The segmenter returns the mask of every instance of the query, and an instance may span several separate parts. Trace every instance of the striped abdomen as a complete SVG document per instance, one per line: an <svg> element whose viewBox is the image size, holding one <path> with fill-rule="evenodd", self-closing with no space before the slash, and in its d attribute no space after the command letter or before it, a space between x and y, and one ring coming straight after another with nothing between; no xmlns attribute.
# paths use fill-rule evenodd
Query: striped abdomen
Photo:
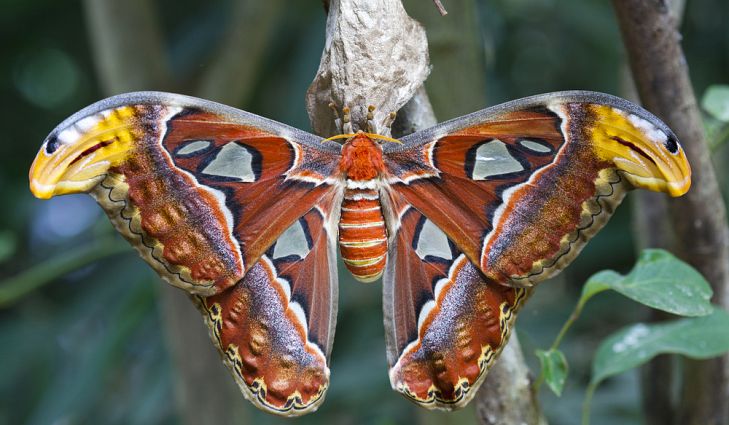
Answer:
<svg viewBox="0 0 729 425"><path fill-rule="evenodd" d="M345 191L339 224L339 243L341 255L346 266L356 279L365 282L374 281L382 275L386 261L387 247L387 234L381 209L378 191L374 189L361 189L349 188Z"/></svg>

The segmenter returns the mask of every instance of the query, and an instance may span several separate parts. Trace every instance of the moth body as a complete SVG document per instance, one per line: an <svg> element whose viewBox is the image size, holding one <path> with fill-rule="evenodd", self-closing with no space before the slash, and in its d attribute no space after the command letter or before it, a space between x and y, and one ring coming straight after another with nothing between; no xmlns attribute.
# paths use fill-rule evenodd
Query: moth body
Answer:
<svg viewBox="0 0 729 425"><path fill-rule="evenodd" d="M346 266L356 279L365 282L374 281L382 275L386 261L387 249L387 233L381 206L379 188L381 184L380 176L384 169L381 146L363 133L358 133L347 141L343 147L340 168L346 183L339 224L339 245L342 258Z"/></svg>

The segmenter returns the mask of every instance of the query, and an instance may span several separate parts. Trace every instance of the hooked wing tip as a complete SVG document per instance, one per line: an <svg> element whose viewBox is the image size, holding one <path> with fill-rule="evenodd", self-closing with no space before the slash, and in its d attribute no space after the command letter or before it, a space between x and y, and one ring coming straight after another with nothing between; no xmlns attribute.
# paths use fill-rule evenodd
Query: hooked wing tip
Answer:
<svg viewBox="0 0 729 425"><path fill-rule="evenodd" d="M589 134L594 144L595 151L600 159L613 162L616 166L633 186L654 191L665 192L674 197L683 195L689 190L691 183L691 168L684 151L672 131L657 118L643 110L629 111L609 105L594 104L589 106L592 117L592 125L589 125Z"/></svg>
<svg viewBox="0 0 729 425"><path fill-rule="evenodd" d="M100 182L111 167L118 165L128 157L138 137L138 109L132 106L124 106L92 113L63 123L51 132L42 145L29 171L30 190L39 199L46 199L58 195L88 192Z"/></svg>

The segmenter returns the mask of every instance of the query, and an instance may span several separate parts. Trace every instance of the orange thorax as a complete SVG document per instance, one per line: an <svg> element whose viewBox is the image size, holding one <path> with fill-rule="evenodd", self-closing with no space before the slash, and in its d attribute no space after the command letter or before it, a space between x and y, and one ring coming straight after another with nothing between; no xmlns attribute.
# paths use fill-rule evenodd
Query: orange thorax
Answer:
<svg viewBox="0 0 729 425"><path fill-rule="evenodd" d="M339 168L349 179L357 181L364 181L374 179L384 170L384 166L381 147L369 137L367 135L358 133L345 143L342 150L342 157Z"/></svg>

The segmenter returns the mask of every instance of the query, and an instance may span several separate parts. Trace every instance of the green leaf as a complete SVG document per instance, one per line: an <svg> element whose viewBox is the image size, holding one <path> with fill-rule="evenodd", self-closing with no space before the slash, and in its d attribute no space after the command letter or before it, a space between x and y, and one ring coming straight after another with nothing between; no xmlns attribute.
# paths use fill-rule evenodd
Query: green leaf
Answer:
<svg viewBox="0 0 729 425"><path fill-rule="evenodd" d="M701 102L703 110L705 110L718 120L725 122L729 122L729 85L712 85L705 92Z"/></svg>
<svg viewBox="0 0 729 425"><path fill-rule="evenodd" d="M595 384L607 378L643 364L659 354L674 353L697 359L704 359L717 356L729 350L729 313L721 308L715 307L710 315L696 318L688 318L656 324L636 324L621 330L605 339L598 348L593 364L591 382Z"/></svg>
<svg viewBox="0 0 729 425"><path fill-rule="evenodd" d="M550 389L559 397L561 395L566 379L568 371L568 366L567 361L564 355L561 351L555 349L551 349L547 351L537 349L536 354L540 362L542 371L542 375Z"/></svg>
<svg viewBox="0 0 729 425"><path fill-rule="evenodd" d="M684 316L704 316L712 313L712 308L710 302L712 291L710 286L703 276L689 265L678 259L666 251L650 249L642 252L640 258L631 272L624 276L612 271L602 271L592 276L584 286L580 303L583 303L592 296L607 289L612 289L633 300L653 308Z"/></svg>
<svg viewBox="0 0 729 425"><path fill-rule="evenodd" d="M590 277L587 282L583 285L582 292L579 303L583 304L595 295L605 291L611 289L615 282L619 282L624 277L617 272L610 270L605 270L597 273Z"/></svg>
<svg viewBox="0 0 729 425"><path fill-rule="evenodd" d="M647 362L657 355L666 353L681 354L694 359L704 359L718 356L729 351L729 312L714 306L711 314L703 317L687 318L655 324L639 323L623 329L606 338L598 348L592 367L592 377L587 389L582 414L582 424L589 424L589 414L592 397L600 382L605 379L641 365Z"/></svg>

